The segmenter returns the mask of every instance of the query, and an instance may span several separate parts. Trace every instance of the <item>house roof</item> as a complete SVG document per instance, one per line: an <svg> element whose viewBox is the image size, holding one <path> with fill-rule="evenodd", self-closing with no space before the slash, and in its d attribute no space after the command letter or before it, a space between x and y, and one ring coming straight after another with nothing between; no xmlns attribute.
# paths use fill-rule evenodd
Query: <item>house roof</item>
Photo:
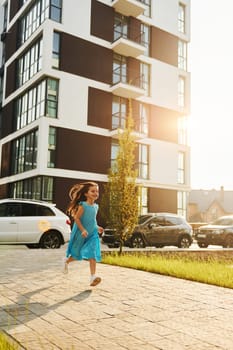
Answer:
<svg viewBox="0 0 233 350"><path fill-rule="evenodd" d="M233 191L225 191L222 187L221 190L214 190L216 189L208 190L191 190L189 194L189 198L188 200L189 204L193 203L197 204L200 212L203 212L207 210L211 205L216 200L226 213L233 213Z"/></svg>

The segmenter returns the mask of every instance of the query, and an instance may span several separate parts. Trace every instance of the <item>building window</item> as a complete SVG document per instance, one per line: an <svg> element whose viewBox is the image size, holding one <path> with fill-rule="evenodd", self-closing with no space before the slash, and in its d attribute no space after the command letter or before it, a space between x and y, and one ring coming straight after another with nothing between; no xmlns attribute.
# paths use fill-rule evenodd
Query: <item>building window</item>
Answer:
<svg viewBox="0 0 233 350"><path fill-rule="evenodd" d="M48 162L47 166L50 168L54 168L55 166L56 147L56 128L50 126L49 129L48 146Z"/></svg>
<svg viewBox="0 0 233 350"><path fill-rule="evenodd" d="M147 17L151 17L151 0L145 0L141 1L146 5L146 8L143 14L143 15Z"/></svg>
<svg viewBox="0 0 233 350"><path fill-rule="evenodd" d="M187 43L185 41L179 40L178 45L178 68L179 68L186 71L187 69Z"/></svg>
<svg viewBox="0 0 233 350"><path fill-rule="evenodd" d="M56 32L54 32L53 37L53 43L52 60L52 67L57 69L59 68L60 50L60 33Z"/></svg>
<svg viewBox="0 0 233 350"><path fill-rule="evenodd" d="M62 14L62 0L50 0L50 19L55 20L53 21L61 22Z"/></svg>
<svg viewBox="0 0 233 350"><path fill-rule="evenodd" d="M179 3L178 16L178 31L182 33L185 33L185 5L181 3Z"/></svg>
<svg viewBox="0 0 233 350"><path fill-rule="evenodd" d="M30 79L38 72L41 70L42 58L42 37L38 42L31 47L30 48L18 61L17 70L17 87L21 86Z"/></svg>
<svg viewBox="0 0 233 350"><path fill-rule="evenodd" d="M126 123L127 107L127 99L122 97L117 96L113 96L112 107L112 129L125 128Z"/></svg>
<svg viewBox="0 0 233 350"><path fill-rule="evenodd" d="M39 176L37 177L31 178L20 181L15 182L10 184L10 197L17 198L33 199L46 201L51 202L53 201L53 178L51 177L43 176Z"/></svg>
<svg viewBox="0 0 233 350"><path fill-rule="evenodd" d="M185 106L185 78L180 76L179 75L178 86L178 105L180 108L184 108Z"/></svg>
<svg viewBox="0 0 233 350"><path fill-rule="evenodd" d="M37 154L38 134L38 130L35 130L17 139L12 142L12 156L11 160L12 168L12 174L16 174L24 172L36 168L37 164Z"/></svg>
<svg viewBox="0 0 233 350"><path fill-rule="evenodd" d="M3 32L5 32L7 28L7 24L8 20L7 22L8 16L8 3L6 3L3 7L4 14L3 15Z"/></svg>
<svg viewBox="0 0 233 350"><path fill-rule="evenodd" d="M188 119L185 115L185 117L179 117L178 120L178 142L179 144L188 145Z"/></svg>
<svg viewBox="0 0 233 350"><path fill-rule="evenodd" d="M145 96L150 96L150 65L142 62L140 62L140 73L142 81L142 87L145 91Z"/></svg>
<svg viewBox="0 0 233 350"><path fill-rule="evenodd" d="M177 214L182 216L186 218L187 212L187 196L186 192L180 191L178 191L177 194Z"/></svg>
<svg viewBox="0 0 233 350"><path fill-rule="evenodd" d="M142 179L148 179L149 173L149 158L148 145L142 144L138 144L138 177Z"/></svg>
<svg viewBox="0 0 233 350"><path fill-rule="evenodd" d="M139 203L140 213L141 215L149 213L148 212L148 188L144 187L139 187Z"/></svg>
<svg viewBox="0 0 233 350"><path fill-rule="evenodd" d="M29 124L41 117L44 116L55 118L57 117L58 85L58 81L53 79L48 79L44 80L21 96L15 101L15 130L19 130Z"/></svg>
<svg viewBox="0 0 233 350"><path fill-rule="evenodd" d="M37 0L34 4L24 16L20 21L20 26L19 45L22 45L36 30L44 21L44 20L49 18L57 22L61 22L62 0Z"/></svg>
<svg viewBox="0 0 233 350"><path fill-rule="evenodd" d="M181 152L179 152L178 155L178 178L177 180L178 184L184 184L185 182L185 153Z"/></svg>
<svg viewBox="0 0 233 350"><path fill-rule="evenodd" d="M117 141L113 140L111 146L111 168L113 169L116 165L116 161L119 150L119 143Z"/></svg>
<svg viewBox="0 0 233 350"><path fill-rule="evenodd" d="M115 13L114 20L114 41L115 41L122 37L123 38L128 38L128 17L125 16L119 13Z"/></svg>
<svg viewBox="0 0 233 350"><path fill-rule="evenodd" d="M141 30L143 38L142 41L143 47L144 45L146 49L144 53L145 56L150 56L150 26L144 23L142 23L141 26Z"/></svg>
<svg viewBox="0 0 233 350"><path fill-rule="evenodd" d="M116 84L120 82L125 83L127 83L127 68L126 57L122 56L123 55L115 54L114 52L113 65L113 84Z"/></svg>
<svg viewBox="0 0 233 350"><path fill-rule="evenodd" d="M147 105L140 103L139 106L139 119L136 119L135 122L135 130L146 135L148 135L148 131L149 113L149 109L148 105Z"/></svg>

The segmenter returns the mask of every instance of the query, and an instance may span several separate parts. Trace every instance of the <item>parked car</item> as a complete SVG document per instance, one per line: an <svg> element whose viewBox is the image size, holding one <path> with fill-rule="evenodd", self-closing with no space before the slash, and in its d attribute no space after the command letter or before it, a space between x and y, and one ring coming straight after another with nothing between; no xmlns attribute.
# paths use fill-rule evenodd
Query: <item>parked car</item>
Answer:
<svg viewBox="0 0 233 350"><path fill-rule="evenodd" d="M60 248L60 246L69 241L71 229L69 218L53 204L41 201L18 199L4 199L0 201L0 244L18 244L25 245L29 248Z"/></svg>
<svg viewBox="0 0 233 350"><path fill-rule="evenodd" d="M232 248L233 246L233 216L222 216L210 224L202 226L198 229L198 231L196 235L196 239L198 246L202 248L207 248L209 244L210 245L220 245L225 248Z"/></svg>
<svg viewBox="0 0 233 350"><path fill-rule="evenodd" d="M184 218L175 214L165 213L152 213L148 214L139 216L138 224L135 228L130 238L125 242L125 246L128 246L134 248L143 248L147 246L154 246L160 248L167 246L176 246L180 248L188 248L192 243L192 229L191 227ZM102 238L102 242L106 244L110 247L115 247L119 246L119 240L116 236L114 230L110 228L105 228Z"/></svg>

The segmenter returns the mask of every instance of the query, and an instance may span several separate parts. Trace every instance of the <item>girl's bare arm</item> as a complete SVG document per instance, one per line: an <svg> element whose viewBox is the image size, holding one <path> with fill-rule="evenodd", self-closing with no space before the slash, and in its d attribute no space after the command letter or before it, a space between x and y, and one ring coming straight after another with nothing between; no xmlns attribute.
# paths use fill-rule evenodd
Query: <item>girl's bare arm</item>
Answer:
<svg viewBox="0 0 233 350"><path fill-rule="evenodd" d="M84 210L83 206L79 205L78 209L74 217L74 219L79 229L80 230L83 237L87 237L88 233L84 227L83 226L80 219L81 219L81 218L83 214Z"/></svg>

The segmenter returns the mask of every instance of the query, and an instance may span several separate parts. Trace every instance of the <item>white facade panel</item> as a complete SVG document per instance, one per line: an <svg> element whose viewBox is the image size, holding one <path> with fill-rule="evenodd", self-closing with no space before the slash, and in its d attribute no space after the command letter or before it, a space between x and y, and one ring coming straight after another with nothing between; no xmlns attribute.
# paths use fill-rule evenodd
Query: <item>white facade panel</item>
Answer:
<svg viewBox="0 0 233 350"><path fill-rule="evenodd" d="M182 148L182 146L173 143L165 142L157 140L152 140L150 148L150 178L153 182L161 184L165 187L173 187L175 188L179 186L190 186L189 166L189 162L188 160L190 155L188 147ZM178 177L178 152L184 152L184 150L186 155L185 160L185 184L180 185L177 181Z"/></svg>

